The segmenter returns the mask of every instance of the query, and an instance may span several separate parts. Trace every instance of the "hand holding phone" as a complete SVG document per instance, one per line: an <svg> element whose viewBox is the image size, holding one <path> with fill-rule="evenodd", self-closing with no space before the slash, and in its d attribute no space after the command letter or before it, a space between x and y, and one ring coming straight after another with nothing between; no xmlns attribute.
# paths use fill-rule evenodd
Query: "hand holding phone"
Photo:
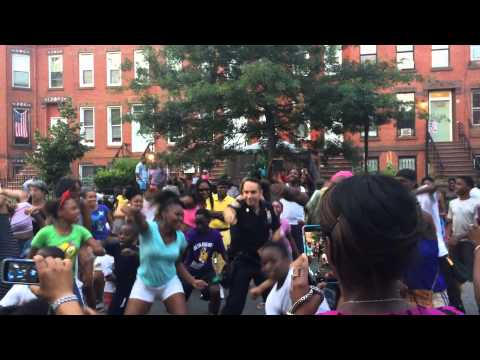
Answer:
<svg viewBox="0 0 480 360"><path fill-rule="evenodd" d="M7 258L2 261L1 270L1 282L8 284L39 284L38 272L34 261L29 259L21 259Z"/></svg>

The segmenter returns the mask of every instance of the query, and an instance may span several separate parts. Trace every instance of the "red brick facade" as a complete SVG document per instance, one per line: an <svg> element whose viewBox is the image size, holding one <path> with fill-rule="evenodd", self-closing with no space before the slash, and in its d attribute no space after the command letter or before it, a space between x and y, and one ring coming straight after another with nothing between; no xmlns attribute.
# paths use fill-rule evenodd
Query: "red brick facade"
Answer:
<svg viewBox="0 0 480 360"><path fill-rule="evenodd" d="M80 107L90 107L94 109L94 146L81 161L81 165L106 165L116 154L120 146L109 146L107 140L107 106L120 106L122 116L131 110L131 105L139 102L138 97L131 91L126 89L134 76L134 66L129 70L121 71L121 87L107 87L107 52L120 52L122 64L127 58L133 63L134 51L140 49L141 45L70 45L66 46L48 45L27 46L17 45L0 45L0 51L0 128L0 133L7 135L0 137L0 177L13 176L15 164L21 164L25 153L32 150L33 133L36 128L45 135L51 119L60 116L56 101L58 97L71 97L79 119L80 119ZM24 103L30 111L29 121L30 145L15 145L12 110L19 103ZM13 86L12 63L12 53L26 51L30 53L30 88L22 89ZM94 61L93 87L80 87L79 53L92 53ZM49 55L61 54L63 58L63 87L51 89L49 79ZM132 151L132 123L123 122L122 127L122 142ZM167 147L165 141L161 140L156 143L157 150L161 151ZM162 98L166 93L157 87L152 91ZM132 156L139 156L146 149L137 147ZM79 164L73 164L72 172L77 175L79 171Z"/></svg>
<svg viewBox="0 0 480 360"><path fill-rule="evenodd" d="M447 67L437 68L432 68L432 45L414 45L414 67L416 72L424 78L423 82L416 82L393 89L396 93L415 93L416 110L422 108L428 111L429 103L429 93L435 91L451 91L452 123L452 137L449 141L454 142L458 141L458 123L462 123L475 153L480 153L480 125L472 125L472 92L480 89L480 61L472 61L471 45L449 45L449 63ZM377 137L371 138L369 142L369 158L378 158L380 170L384 168L389 158L398 169L398 157L414 157L416 161L416 168L419 179L425 175L425 149L426 121L417 117L415 124L415 136L402 136L397 135L397 127L394 121L379 128ZM397 55L397 45L377 45L377 61L396 61ZM360 61L360 47L353 45L344 45L342 50L343 58L356 61ZM352 136L355 145L363 147L363 142L358 133Z"/></svg>
<svg viewBox="0 0 480 360"><path fill-rule="evenodd" d="M46 45L0 45L0 135L0 173L0 177L12 176L16 166L21 166L25 153L32 150L33 133L36 128L45 135L51 119L60 115L55 99L59 97L71 97L80 119L80 107L89 107L94 109L94 146L81 161L80 165L106 165L116 155L120 145L108 146L107 106L120 106L122 115L129 112L132 104L138 103L139 99L132 91L126 89L130 81L134 76L134 66L129 70L121 72L121 87L114 88L107 86L107 52L120 52L122 64L127 58L133 62L135 50L139 49L141 45L70 45L66 46ZM432 45L414 45L413 50L415 71L425 78L425 82L407 85L394 89L395 93L415 93L416 108L422 107L428 110L429 102L429 93L433 91L451 91L452 125L450 142L458 141L457 122L462 123L474 150L480 154L480 125L472 125L472 92L480 88L480 61L472 61L471 45L450 45L448 49L448 66L440 68L432 68ZM425 175L425 149L426 121L417 118L415 122L415 133L410 136L399 136L395 122L381 126L378 130L378 136L370 139L370 158L378 160L380 170L384 169L389 159L398 169L400 157L415 159L417 173L419 178ZM17 106L28 109L30 114L29 121L30 140L28 145L15 145L12 110ZM16 53L28 53L30 57L30 83L28 88L20 88L13 86L12 56ZM94 85L90 87L80 87L79 55L83 53L92 53L94 61L93 72ZM63 55L63 88L50 89L49 70L49 55ZM395 61L397 56L397 45L376 45L376 59ZM360 60L360 46L343 45L343 59ZM122 123L122 142L132 149L132 123ZM157 151L163 151L167 145L164 140L158 140L156 144ZM352 136L356 145L363 146L359 133ZM159 88L152 90L162 98L167 94ZM73 164L72 168L73 174L79 174L79 164ZM137 147L134 155L139 156L144 150Z"/></svg>

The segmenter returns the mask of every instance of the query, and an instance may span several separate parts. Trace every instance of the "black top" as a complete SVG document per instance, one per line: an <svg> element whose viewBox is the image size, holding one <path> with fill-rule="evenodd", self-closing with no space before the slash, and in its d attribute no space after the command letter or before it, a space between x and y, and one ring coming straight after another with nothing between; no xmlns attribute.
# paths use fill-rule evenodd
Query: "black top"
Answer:
<svg viewBox="0 0 480 360"><path fill-rule="evenodd" d="M105 243L105 249L107 254L111 255L114 259L114 268L113 273L116 278L116 291L123 294L129 294L136 279L137 271L140 264L138 253L138 248L134 247L129 248L137 252L137 256L131 255L127 256L120 254L123 249L118 241L110 242Z"/></svg>
<svg viewBox="0 0 480 360"><path fill-rule="evenodd" d="M280 228L280 219L276 216L270 203L261 201L259 215L256 215L254 210L246 205L245 201L241 201L239 209L236 209L237 224L231 227L231 245L228 256L232 257L240 253L245 253L258 259L258 251L267 241L271 239L271 234Z"/></svg>

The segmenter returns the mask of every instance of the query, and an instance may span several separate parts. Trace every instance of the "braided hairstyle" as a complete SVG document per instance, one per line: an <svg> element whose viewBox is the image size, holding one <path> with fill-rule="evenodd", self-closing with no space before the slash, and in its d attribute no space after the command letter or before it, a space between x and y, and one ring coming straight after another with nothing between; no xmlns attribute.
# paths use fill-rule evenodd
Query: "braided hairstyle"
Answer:
<svg viewBox="0 0 480 360"><path fill-rule="evenodd" d="M400 279L417 253L417 246L421 236L422 220L414 199L406 189L395 179L381 175L365 175L352 177L330 188L324 195L321 202L319 215L320 223L329 238L329 254L331 263L335 266L337 275L343 286L349 289L359 288L375 293L393 281Z"/></svg>

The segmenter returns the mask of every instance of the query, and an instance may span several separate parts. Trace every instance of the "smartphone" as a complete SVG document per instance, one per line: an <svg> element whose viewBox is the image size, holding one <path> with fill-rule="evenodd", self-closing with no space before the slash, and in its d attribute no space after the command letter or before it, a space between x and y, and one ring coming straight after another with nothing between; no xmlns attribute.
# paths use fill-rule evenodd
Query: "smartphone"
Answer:
<svg viewBox="0 0 480 360"><path fill-rule="evenodd" d="M39 284L39 279L37 270L34 261L30 259L23 259L7 258L2 261L1 266L1 282L8 284Z"/></svg>

